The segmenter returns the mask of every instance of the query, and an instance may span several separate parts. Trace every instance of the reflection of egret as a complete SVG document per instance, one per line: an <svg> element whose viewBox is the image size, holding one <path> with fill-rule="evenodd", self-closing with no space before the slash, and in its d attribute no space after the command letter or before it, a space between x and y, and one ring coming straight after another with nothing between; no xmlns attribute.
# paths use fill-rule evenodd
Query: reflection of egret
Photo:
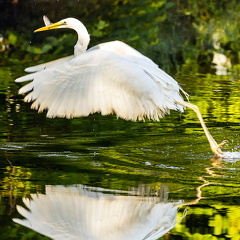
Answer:
<svg viewBox="0 0 240 240"><path fill-rule="evenodd" d="M87 50L90 39L86 28L81 22L73 18L68 18L52 24L45 16L44 21L46 26L36 30L36 32L60 28L70 28L75 30L78 35L78 41L74 48L74 55L36 66L27 68L26 72L35 72L26 76L16 79L16 82L33 81L21 88L19 92L22 93L30 92L24 99L28 102L33 101L32 108L42 111L48 108L47 117L65 117L69 118L82 116L86 116L95 112L100 112L104 115L114 113L119 117L130 120L140 120L145 118L157 120L167 114L171 109L176 110L183 111L185 107L189 107L196 112L213 152L219 157L224 156L220 148L224 143L218 145L212 137L205 125L198 107L187 102L184 102L179 92L184 92L175 80L159 68L154 62L126 44L120 41L116 41L100 44Z"/></svg>
<svg viewBox="0 0 240 240"><path fill-rule="evenodd" d="M114 195L111 191L95 188L87 188L81 185L71 187L55 186L46 186L46 194L31 194L32 200L24 199L24 202L29 211L18 205L17 210L27 219L12 219L17 223L32 229L53 239L83 239L90 240L94 239L115 240L121 239L128 240L138 239L152 240L157 239L172 229L176 225L177 205L182 202L174 203L161 202L159 197L147 197L146 193L142 196Z"/></svg>

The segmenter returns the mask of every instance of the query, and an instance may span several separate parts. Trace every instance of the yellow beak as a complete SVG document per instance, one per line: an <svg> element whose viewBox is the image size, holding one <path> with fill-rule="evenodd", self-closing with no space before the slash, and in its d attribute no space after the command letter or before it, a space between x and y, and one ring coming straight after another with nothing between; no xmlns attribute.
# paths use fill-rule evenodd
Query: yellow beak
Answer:
<svg viewBox="0 0 240 240"><path fill-rule="evenodd" d="M64 22L59 22L51 24L50 25L39 28L34 31L35 32L45 31L59 28L59 27L67 24Z"/></svg>

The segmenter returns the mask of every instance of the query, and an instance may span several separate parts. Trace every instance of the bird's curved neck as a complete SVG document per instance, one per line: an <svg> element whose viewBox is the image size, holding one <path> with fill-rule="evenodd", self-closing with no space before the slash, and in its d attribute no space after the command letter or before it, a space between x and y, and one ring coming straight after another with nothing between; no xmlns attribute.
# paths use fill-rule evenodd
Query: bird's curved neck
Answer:
<svg viewBox="0 0 240 240"><path fill-rule="evenodd" d="M74 55L77 56L85 52L87 49L90 39L88 32L84 25L79 21L78 27L73 29L78 33L78 40L75 46L74 47Z"/></svg>

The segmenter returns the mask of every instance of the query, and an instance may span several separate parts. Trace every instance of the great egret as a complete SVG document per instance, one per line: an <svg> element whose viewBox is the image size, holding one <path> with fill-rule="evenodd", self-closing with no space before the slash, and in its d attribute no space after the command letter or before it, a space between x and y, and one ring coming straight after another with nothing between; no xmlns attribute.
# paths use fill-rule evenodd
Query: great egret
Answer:
<svg viewBox="0 0 240 240"><path fill-rule="evenodd" d="M20 94L31 92L23 99L27 102L33 101L31 108L36 109L40 112L48 108L47 117L63 117L70 118L74 117L87 116L92 113L99 112L104 115L114 113L119 117L129 120L140 120L146 118L158 121L162 117L170 112L171 109L183 112L186 106L193 109L197 115L213 152L218 157L225 157L220 148L225 142L225 141L218 145L209 132L205 124L198 107L188 102L184 101L180 93L187 95L173 78L161 69L151 60L139 52L128 45L120 41L113 41L97 45L87 50L90 39L88 32L84 25L79 20L72 18L67 18L55 23L51 23L46 16L44 18L45 26L34 31L36 32L61 28L70 28L76 31L78 35L78 40L74 48L74 55L66 57L50 62L27 68L25 71L34 73L16 79L16 82L32 81L18 90Z"/></svg>

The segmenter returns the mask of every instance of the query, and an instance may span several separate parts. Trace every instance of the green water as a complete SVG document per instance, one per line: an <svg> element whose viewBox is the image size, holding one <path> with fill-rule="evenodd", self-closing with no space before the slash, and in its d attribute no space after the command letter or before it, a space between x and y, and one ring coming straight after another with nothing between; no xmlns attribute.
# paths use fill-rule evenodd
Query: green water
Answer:
<svg viewBox="0 0 240 240"><path fill-rule="evenodd" d="M81 185L106 189L126 191L140 186L144 186L153 190L167 188L168 192L167 202L182 201L187 205L180 206L177 218L180 219L187 207L187 214L171 231L160 239L240 239L240 178L239 174L240 164L239 159L231 159L219 160L214 158L194 112L186 110L184 114L173 112L159 122L134 122L118 119L114 116L103 116L96 114L84 118L70 119L47 119L44 114L39 114L35 111L30 109L30 104L23 103L23 96L16 94L20 86L13 82L15 78L22 75L23 66L0 67L0 114L1 118L0 133L0 229L0 239L46 239L48 238L13 222L12 217L22 218L16 210L16 205L24 205L21 198L37 193L46 193L46 186L64 186ZM240 151L240 79L234 75L225 76L188 74L173 76L190 95L190 101L199 106L207 125L213 136L219 143L225 139L229 142L223 147L223 151Z"/></svg>

